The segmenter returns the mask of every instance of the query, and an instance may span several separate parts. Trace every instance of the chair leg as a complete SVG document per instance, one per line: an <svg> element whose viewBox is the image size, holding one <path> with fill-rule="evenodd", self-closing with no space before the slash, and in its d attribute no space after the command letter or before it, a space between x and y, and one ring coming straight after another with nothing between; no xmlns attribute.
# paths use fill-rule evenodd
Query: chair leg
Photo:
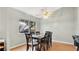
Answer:
<svg viewBox="0 0 79 59"><path fill-rule="evenodd" d="M33 45L32 47L32 52L33 50Z"/></svg>
<svg viewBox="0 0 79 59"><path fill-rule="evenodd" d="M27 46L26 51L28 51L29 47L27 43Z"/></svg>
<svg viewBox="0 0 79 59"><path fill-rule="evenodd" d="M49 47L49 43L47 41L46 45L46 49L47 51Z"/></svg>
<svg viewBox="0 0 79 59"><path fill-rule="evenodd" d="M50 45L51 43L51 48L52 46L52 39Z"/></svg>
<svg viewBox="0 0 79 59"><path fill-rule="evenodd" d="M77 51L79 51L79 47L77 47Z"/></svg>
<svg viewBox="0 0 79 59"><path fill-rule="evenodd" d="M40 48L42 50L40 51L45 51L45 44L43 43Z"/></svg>
<svg viewBox="0 0 79 59"><path fill-rule="evenodd" d="M42 46L40 42L39 47L39 51L41 51Z"/></svg>

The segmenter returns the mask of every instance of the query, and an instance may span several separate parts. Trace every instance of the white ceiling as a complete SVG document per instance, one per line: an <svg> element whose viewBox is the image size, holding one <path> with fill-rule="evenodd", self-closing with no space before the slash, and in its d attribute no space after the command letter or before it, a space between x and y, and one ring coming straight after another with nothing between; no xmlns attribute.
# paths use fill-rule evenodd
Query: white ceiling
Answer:
<svg viewBox="0 0 79 59"><path fill-rule="evenodd" d="M53 12L61 7L13 7L16 9L26 13L36 17L41 18L43 16L41 15L42 9L46 9L45 8L52 12Z"/></svg>

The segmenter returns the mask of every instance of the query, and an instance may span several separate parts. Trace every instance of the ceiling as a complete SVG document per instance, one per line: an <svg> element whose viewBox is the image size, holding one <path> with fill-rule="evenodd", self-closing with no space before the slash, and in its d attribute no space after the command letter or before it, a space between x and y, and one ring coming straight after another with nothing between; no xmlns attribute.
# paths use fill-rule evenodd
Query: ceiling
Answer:
<svg viewBox="0 0 79 59"><path fill-rule="evenodd" d="M13 7L16 9L26 13L33 16L40 18L42 17L41 13L44 8L45 10L45 8L50 11L53 12L61 7Z"/></svg>

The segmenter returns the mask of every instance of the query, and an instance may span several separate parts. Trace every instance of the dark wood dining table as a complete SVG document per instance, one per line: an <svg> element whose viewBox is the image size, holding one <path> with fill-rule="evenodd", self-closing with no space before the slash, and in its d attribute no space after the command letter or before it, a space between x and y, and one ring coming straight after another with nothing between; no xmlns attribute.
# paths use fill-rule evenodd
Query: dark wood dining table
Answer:
<svg viewBox="0 0 79 59"><path fill-rule="evenodd" d="M32 37L34 38L38 38L40 39L45 36L41 34L39 35L33 34Z"/></svg>
<svg viewBox="0 0 79 59"><path fill-rule="evenodd" d="M38 42L41 48L41 39L45 36L42 34L39 35L33 34L32 37L33 38L37 40L38 40ZM40 47L39 50L41 49ZM33 42L32 43L33 45Z"/></svg>

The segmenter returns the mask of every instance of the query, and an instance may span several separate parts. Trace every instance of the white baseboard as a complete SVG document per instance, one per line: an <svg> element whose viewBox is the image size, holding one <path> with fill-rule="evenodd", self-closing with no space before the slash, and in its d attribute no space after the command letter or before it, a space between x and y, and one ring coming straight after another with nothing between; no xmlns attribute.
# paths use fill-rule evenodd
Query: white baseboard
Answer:
<svg viewBox="0 0 79 59"><path fill-rule="evenodd" d="M53 40L54 42L58 42L66 44L68 44L75 45L73 43L65 42L63 41Z"/></svg>
<svg viewBox="0 0 79 59"><path fill-rule="evenodd" d="M66 44L68 44L75 45L73 43L65 42L63 41L53 40L53 42L58 42ZM10 49L11 49L24 45L26 43L23 43L19 44L15 46L10 47Z"/></svg>
<svg viewBox="0 0 79 59"><path fill-rule="evenodd" d="M11 47L9 48L11 49L24 45L26 43L22 43Z"/></svg>

